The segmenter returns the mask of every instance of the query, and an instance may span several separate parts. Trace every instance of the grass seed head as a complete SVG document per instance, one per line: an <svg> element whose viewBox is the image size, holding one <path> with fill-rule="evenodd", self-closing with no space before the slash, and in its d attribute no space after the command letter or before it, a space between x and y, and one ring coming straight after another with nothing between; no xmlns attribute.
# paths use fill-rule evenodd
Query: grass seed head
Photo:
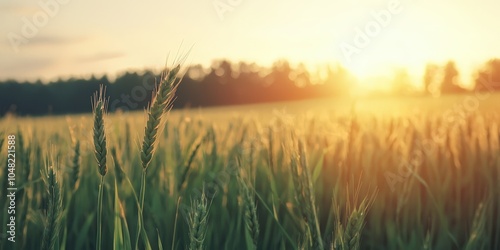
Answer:
<svg viewBox="0 0 500 250"><path fill-rule="evenodd" d="M104 123L104 117L106 113L106 107L107 103L105 99L105 90L102 86L99 92L94 94L93 101L93 110L94 122L93 131L94 151L96 160L98 164L98 170L101 176L105 176L107 172L107 167L106 162L107 152L106 137Z"/></svg>
<svg viewBox="0 0 500 250"><path fill-rule="evenodd" d="M140 155L143 169L147 169L152 159L154 152L162 117L165 112L171 108L171 107L178 84L177 75L180 69L180 65L179 65L168 72L162 80L156 92L155 90L153 101L147 112L148 119L144 131L145 132Z"/></svg>
<svg viewBox="0 0 500 250"><path fill-rule="evenodd" d="M81 141L77 140L74 147L74 153L72 161L71 171L70 182L70 187L73 191L77 189L79 185L80 164L80 142Z"/></svg>
<svg viewBox="0 0 500 250"><path fill-rule="evenodd" d="M205 239L205 235L207 227L208 217L208 202L204 192L199 200L195 200L192 204L191 209L189 216L189 229L190 241L189 250L199 250L203 249L203 244Z"/></svg>
<svg viewBox="0 0 500 250"><path fill-rule="evenodd" d="M52 166L50 166L45 169L46 170L43 174L43 178L45 185L46 191L48 195L48 203L45 217L44 222L45 227L42 239L42 245L41 249L54 249L56 244L59 239L59 230L62 211L62 205L61 188L57 178L56 172Z"/></svg>

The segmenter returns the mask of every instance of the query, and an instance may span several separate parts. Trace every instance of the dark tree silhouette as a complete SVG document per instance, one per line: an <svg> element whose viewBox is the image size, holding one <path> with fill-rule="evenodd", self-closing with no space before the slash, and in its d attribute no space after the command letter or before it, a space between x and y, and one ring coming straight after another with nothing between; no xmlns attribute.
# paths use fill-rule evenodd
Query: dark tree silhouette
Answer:
<svg viewBox="0 0 500 250"><path fill-rule="evenodd" d="M285 60L278 61L270 68L264 68L257 65L242 62L234 64L227 60L220 60L213 63L210 69L204 69L200 64L189 67L177 92L177 97L174 103L174 107L227 105L305 99L341 95L347 93L349 84L345 83L351 78L346 71L340 68L328 76L328 81L320 82L313 82L310 74L303 64L294 68ZM12 80L0 82L0 115L10 112L22 115L40 115L50 113L56 114L90 112L90 97L102 84L106 86L109 97L109 110L114 111L119 109L124 111L145 109L160 76L150 71L143 72L126 72L120 75L111 83L106 76L101 77L91 76L86 79L60 79L45 84L40 81L22 83Z"/></svg>
<svg viewBox="0 0 500 250"><path fill-rule="evenodd" d="M252 63L241 62L234 64L227 60L220 60L214 62L210 68L203 68L200 64L189 67L178 89L174 108L190 106L194 107L207 106L243 104L280 101L339 96L347 95L356 79L345 69L339 66L335 67L328 66L323 69L322 74L309 72L303 64L293 68L286 60L277 61L269 68L262 67ZM161 72L141 71L143 72L126 72L118 76L114 81L110 81L106 76L98 77L59 79L55 81L44 83L39 80L32 82L21 82L14 80L6 80L0 83L0 117L9 112L21 115L34 115L76 113L91 112L90 97L103 83L107 88L107 92L110 98L109 109L112 112L116 110L141 110L146 107L153 91L161 76ZM495 59L488 62L477 74L476 90L500 90L500 60ZM449 61L443 69L440 89L442 94L465 91L457 83L458 72L454 63ZM410 93L409 77L405 71L399 71L395 76L394 83L398 93ZM433 65L427 67L424 82L427 90L441 74L437 67Z"/></svg>
<svg viewBox="0 0 500 250"><path fill-rule="evenodd" d="M477 73L475 81L475 91L496 91L500 90L500 59L495 58L487 62Z"/></svg>
<svg viewBox="0 0 500 250"><path fill-rule="evenodd" d="M444 68L443 77L441 85L441 92L442 94L447 93L455 93L464 92L464 89L458 85L457 80L459 73L453 61L448 61Z"/></svg>

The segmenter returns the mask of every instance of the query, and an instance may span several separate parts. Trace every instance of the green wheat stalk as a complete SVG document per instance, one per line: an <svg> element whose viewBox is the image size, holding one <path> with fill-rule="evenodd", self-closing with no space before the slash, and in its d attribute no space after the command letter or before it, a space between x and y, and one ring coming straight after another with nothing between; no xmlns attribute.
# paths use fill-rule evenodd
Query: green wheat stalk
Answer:
<svg viewBox="0 0 500 250"><path fill-rule="evenodd" d="M307 163L305 148L302 141L299 140L298 145L298 153L292 153L294 154L291 160L292 176L296 189L296 196L301 208L302 215L307 224L308 230L311 236L311 245L313 249L323 249L323 242L317 216L314 193Z"/></svg>
<svg viewBox="0 0 500 250"><path fill-rule="evenodd" d="M117 180L118 183L122 183L125 177L125 173L117 155L116 148L114 147L111 148L111 153L113 161L115 168L115 176Z"/></svg>
<svg viewBox="0 0 500 250"><path fill-rule="evenodd" d="M77 140L74 147L74 154L72 160L71 170L70 177L70 188L73 192L77 189L79 185L80 165L81 160L80 159L80 142L81 141Z"/></svg>
<svg viewBox="0 0 500 250"><path fill-rule="evenodd" d="M186 181L188 175L195 157L201 146L203 141L205 140L206 136L205 137L201 137L197 139L196 143L194 144L193 145L190 151L189 157L184 165L183 171L179 181L178 187L178 191L180 191Z"/></svg>
<svg viewBox="0 0 500 250"><path fill-rule="evenodd" d="M101 85L100 91L95 93L93 97L93 111L94 121L93 132L94 152L98 167L98 171L101 177L100 180L98 195L97 214L97 232L96 249L100 250L102 246L102 206L103 200L104 178L107 172L106 157L107 155L106 138L104 122L104 118L106 111L106 105L107 103L104 97L105 93L105 89Z"/></svg>
<svg viewBox="0 0 500 250"><path fill-rule="evenodd" d="M208 211L209 211L208 202L204 192L204 190L200 199L193 202L190 210L188 223L189 225L189 237L190 239L189 250L203 250L203 245L205 238L205 234L207 229Z"/></svg>
<svg viewBox="0 0 500 250"><path fill-rule="evenodd" d="M59 183L57 179L57 175L52 166L49 166L46 170L46 172L42 174L45 185L46 191L48 195L48 204L46 217L45 222L45 229L43 234L42 243L42 248L40 248L44 250L51 249L55 249L59 239L59 232L60 222L62 211L62 207L61 188Z"/></svg>
<svg viewBox="0 0 500 250"><path fill-rule="evenodd" d="M257 214L257 207L255 203L255 194L254 192L245 181L241 175L238 175L238 180L241 194L243 198L244 210L246 228L252 237L252 240L254 245L254 249L258 248L257 247L259 232L259 224Z"/></svg>
<svg viewBox="0 0 500 250"><path fill-rule="evenodd" d="M472 224L472 228L471 232L464 249L468 250L479 249L486 249L487 241L487 237L485 237L486 233L486 223L487 219L486 212L486 205L481 202L476 209Z"/></svg>
<svg viewBox="0 0 500 250"><path fill-rule="evenodd" d="M142 172L139 199L139 213L138 232L136 240L136 248L137 250L139 238L141 233L145 234L143 223L143 214L146 184L146 179L147 169L152 160L157 142L157 138L160 128L161 121L164 114L170 109L175 96L175 92L180 81L176 78L180 70L180 65L178 65L165 74L154 94L153 100L147 112L148 119L144 131L144 135L140 155L142 166Z"/></svg>

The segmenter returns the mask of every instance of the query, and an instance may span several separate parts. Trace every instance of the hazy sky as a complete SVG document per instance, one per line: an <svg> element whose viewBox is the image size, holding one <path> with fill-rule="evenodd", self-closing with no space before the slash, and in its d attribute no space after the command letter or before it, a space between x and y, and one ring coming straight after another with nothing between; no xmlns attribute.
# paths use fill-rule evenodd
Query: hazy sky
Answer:
<svg viewBox="0 0 500 250"><path fill-rule="evenodd" d="M171 62L179 50L184 53L193 47L186 62L209 65L213 59L227 58L234 61L243 60L268 65L279 58L286 58L293 62L303 61L312 66L324 63L340 62L357 75L363 77L391 73L394 67L406 67L413 76L421 75L427 61L443 64L449 59L455 59L462 73L462 82L470 81L469 74L489 58L500 57L500 0L442 0L438 1L414 0L312 0L164 0L160 1L114 0L52 0L30 1L2 0L0 4L0 79L10 78L27 79L41 78L47 80L62 76L87 76L92 73L98 74L107 73L113 75L128 69L159 68L163 66L169 53ZM48 8L43 8L43 3L50 3Z"/></svg>

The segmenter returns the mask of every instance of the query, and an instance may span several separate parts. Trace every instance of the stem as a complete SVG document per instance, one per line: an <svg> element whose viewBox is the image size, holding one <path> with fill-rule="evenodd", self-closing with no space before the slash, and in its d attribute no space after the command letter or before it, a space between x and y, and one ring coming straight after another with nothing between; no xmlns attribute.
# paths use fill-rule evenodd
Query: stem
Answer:
<svg viewBox="0 0 500 250"><path fill-rule="evenodd" d="M146 169L143 169L142 173L139 198L138 218L137 236L135 245L135 249L138 249L138 244L141 232L143 231L143 212L145 196L146 180Z"/></svg>
<svg viewBox="0 0 500 250"><path fill-rule="evenodd" d="M178 197L176 212L175 220L174 225L173 239L172 242L171 249L174 250L176 235L177 223L179 207L181 199L181 197Z"/></svg>
<svg viewBox="0 0 500 250"><path fill-rule="evenodd" d="M97 235L96 248L97 250L101 250L102 248L101 244L102 240L102 204L103 198L104 180L104 176L101 176L101 181L99 186L98 199L97 210L98 208L97 215Z"/></svg>
<svg viewBox="0 0 500 250"><path fill-rule="evenodd" d="M146 169L144 169L142 173L141 183L140 196L140 204L141 222L143 219L143 215L144 203L145 197L146 179Z"/></svg>

